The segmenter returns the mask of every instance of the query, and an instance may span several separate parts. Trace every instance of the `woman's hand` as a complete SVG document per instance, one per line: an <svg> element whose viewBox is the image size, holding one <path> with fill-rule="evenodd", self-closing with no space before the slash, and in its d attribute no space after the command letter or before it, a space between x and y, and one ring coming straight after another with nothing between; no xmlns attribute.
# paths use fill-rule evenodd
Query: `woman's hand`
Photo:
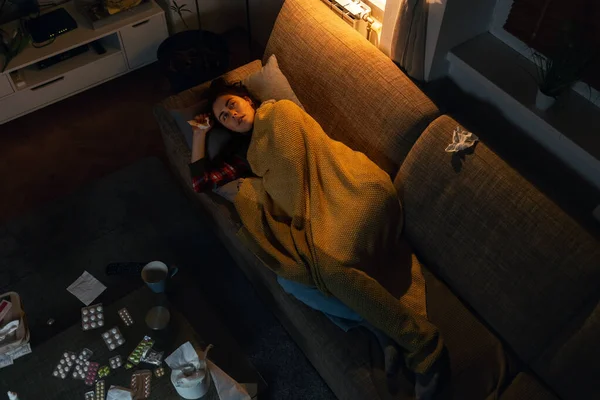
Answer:
<svg viewBox="0 0 600 400"><path fill-rule="evenodd" d="M193 163L205 157L206 139L207 133L211 130L215 123L211 121L207 114L200 114L193 119L200 124L206 124L208 118L208 127L200 127L192 126L193 130L192 145L192 153L191 162Z"/></svg>
<svg viewBox="0 0 600 400"><path fill-rule="evenodd" d="M201 126L192 126L194 135L195 136L203 134L206 134L212 129L214 125L214 121L209 117L209 114L205 113L204 114L200 114L194 117L194 121L202 125L208 125L207 127Z"/></svg>

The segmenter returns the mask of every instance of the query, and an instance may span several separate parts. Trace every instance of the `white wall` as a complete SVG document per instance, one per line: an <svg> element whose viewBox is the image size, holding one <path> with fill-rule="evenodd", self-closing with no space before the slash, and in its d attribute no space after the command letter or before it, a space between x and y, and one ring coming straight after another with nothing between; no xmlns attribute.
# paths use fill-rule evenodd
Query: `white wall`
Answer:
<svg viewBox="0 0 600 400"><path fill-rule="evenodd" d="M428 23L426 58L426 80L431 81L442 77L447 74L448 65L446 59L448 52L454 47L480 34L488 31L492 20L497 0L430 0L430 13Z"/></svg>

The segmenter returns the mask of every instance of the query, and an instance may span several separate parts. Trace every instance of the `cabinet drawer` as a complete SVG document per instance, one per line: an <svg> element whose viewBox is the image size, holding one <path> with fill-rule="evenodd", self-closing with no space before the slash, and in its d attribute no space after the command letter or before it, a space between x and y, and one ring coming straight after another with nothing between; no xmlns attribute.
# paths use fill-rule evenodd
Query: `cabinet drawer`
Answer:
<svg viewBox="0 0 600 400"><path fill-rule="evenodd" d="M162 14L160 14L121 29L120 33L130 70L156 60L156 56L157 50L162 41L168 36L164 19Z"/></svg>
<svg viewBox="0 0 600 400"><path fill-rule="evenodd" d="M38 107L48 104L91 86L119 74L127 71L127 66L122 52L118 52L94 62L73 70L52 80L29 89L18 91L14 94L0 100L0 122L18 116Z"/></svg>
<svg viewBox="0 0 600 400"><path fill-rule="evenodd" d="M6 75L0 75L0 98L1 98L13 93L13 90L11 85Z"/></svg>

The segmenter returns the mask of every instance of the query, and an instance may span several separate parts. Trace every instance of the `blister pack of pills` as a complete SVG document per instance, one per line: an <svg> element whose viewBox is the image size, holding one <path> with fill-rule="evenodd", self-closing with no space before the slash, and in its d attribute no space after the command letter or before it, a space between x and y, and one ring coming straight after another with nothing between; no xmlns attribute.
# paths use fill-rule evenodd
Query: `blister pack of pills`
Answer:
<svg viewBox="0 0 600 400"><path fill-rule="evenodd" d="M153 346L154 342L149 336L145 336L143 340L139 343L129 356L128 360L131 364L138 365L143 357L145 356L149 349Z"/></svg>
<svg viewBox="0 0 600 400"><path fill-rule="evenodd" d="M87 375L88 369L89 363L90 365L89 359L92 357L93 353L90 349L84 348L80 353L75 360L75 364L74 368L72 372L72 378L84 380Z"/></svg>
<svg viewBox="0 0 600 400"><path fill-rule="evenodd" d="M110 368L107 366L100 366L98 372L98 379L102 379L106 377L110 374Z"/></svg>
<svg viewBox="0 0 600 400"><path fill-rule="evenodd" d="M126 326L130 326L133 325L134 322L129 312L126 308L123 308L118 311L119 316Z"/></svg>
<svg viewBox="0 0 600 400"><path fill-rule="evenodd" d="M96 380L99 367L99 364L96 362L89 362L88 366L88 369L85 380L85 384L89 386L92 386Z"/></svg>
<svg viewBox="0 0 600 400"><path fill-rule="evenodd" d="M102 327L104 326L104 310L102 305L103 304L99 303L88 307L83 307L81 310L81 321L83 330L85 331Z"/></svg>
<svg viewBox="0 0 600 400"><path fill-rule="evenodd" d="M152 372L148 370L140 370L133 373L131 379L131 388L134 393L134 398L139 399L145 399L149 398L151 390L151 384Z"/></svg>
<svg viewBox="0 0 600 400"><path fill-rule="evenodd" d="M96 382L95 389L95 400L105 400L106 398L106 387L105 382L104 380L100 380Z"/></svg>
<svg viewBox="0 0 600 400"><path fill-rule="evenodd" d="M117 355L109 359L109 364L111 368L113 370L121 367L123 363L122 357L119 355Z"/></svg>
<svg viewBox="0 0 600 400"><path fill-rule="evenodd" d="M62 354L61 358L58 363L53 372L53 376L64 379L68 376L71 369L75 364L75 361L77 357L74 352L67 351Z"/></svg>
<svg viewBox="0 0 600 400"><path fill-rule="evenodd" d="M102 337L109 350L113 350L125 343L125 340L118 327L112 327L109 331L103 332Z"/></svg>

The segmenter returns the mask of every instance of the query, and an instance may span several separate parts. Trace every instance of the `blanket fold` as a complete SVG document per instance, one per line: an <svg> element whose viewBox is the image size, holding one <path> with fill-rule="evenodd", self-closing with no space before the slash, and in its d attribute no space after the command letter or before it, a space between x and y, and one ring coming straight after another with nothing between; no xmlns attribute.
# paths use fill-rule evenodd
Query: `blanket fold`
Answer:
<svg viewBox="0 0 600 400"><path fill-rule="evenodd" d="M405 348L407 366L417 372L425 372L440 353L443 345L437 330L426 318L425 289L420 264L402 237L402 212L396 191L388 175L363 154L329 138L316 121L292 102L284 100L261 106L256 112L252 139L248 153L248 161L257 178L245 179L234 202L244 226L240 232L242 239L275 273L287 279L316 287L326 294L335 296Z"/></svg>

